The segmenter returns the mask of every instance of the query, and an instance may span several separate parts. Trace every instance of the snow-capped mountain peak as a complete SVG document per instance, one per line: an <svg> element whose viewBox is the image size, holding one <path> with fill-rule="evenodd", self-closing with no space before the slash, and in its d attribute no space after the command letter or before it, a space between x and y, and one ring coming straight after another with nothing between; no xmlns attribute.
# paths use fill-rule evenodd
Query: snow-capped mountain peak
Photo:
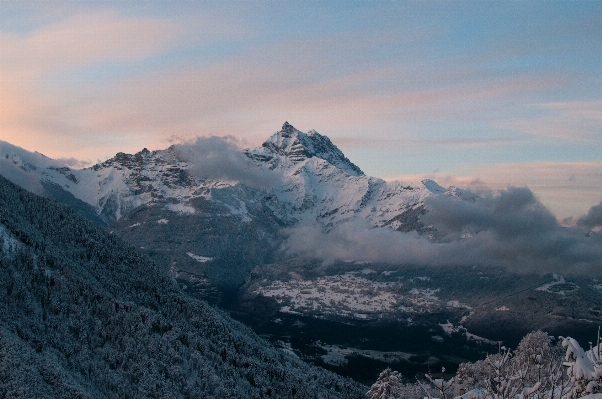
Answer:
<svg viewBox="0 0 602 399"><path fill-rule="evenodd" d="M421 181L423 182L422 183L427 190L434 194L442 194L446 192L446 189L441 186L433 180L429 179L425 179Z"/></svg>
<svg viewBox="0 0 602 399"><path fill-rule="evenodd" d="M59 166L60 162L49 160L23 150L18 151L8 144L0 145L0 162L3 175L10 175L22 185L30 181L31 191L51 193L56 198L70 198L81 202L81 207L94 213L109 225L141 205L157 205L168 210L195 214L194 202L210 201L219 208L221 213L241 218L242 222L254 220L253 210L260 204L264 207L260 211L270 213L286 225L293 225L301 221L319 222L327 229L347 221L360 220L376 227L385 227L405 231L421 229L420 217L425 211L425 199L433 195L444 195L447 191L432 180L424 180L421 185L396 182L387 183L381 179L367 176L334 145L329 138L313 130L304 134L286 121L281 130L273 134L260 147L230 154L235 149L228 149L217 163L209 157L208 152L194 144L194 150L188 151L186 145L172 146L164 150L149 151L144 149L135 154L117 153L113 158L89 168L77 170ZM268 182L258 190L249 181Z"/></svg>
<svg viewBox="0 0 602 399"><path fill-rule="evenodd" d="M272 170L277 167L290 167L314 157L322 159L352 176L364 176L363 172L345 156L339 148L331 142L329 138L313 130L306 133L299 131L286 121L281 130L275 133L264 142L260 148L245 151L250 158L266 162Z"/></svg>

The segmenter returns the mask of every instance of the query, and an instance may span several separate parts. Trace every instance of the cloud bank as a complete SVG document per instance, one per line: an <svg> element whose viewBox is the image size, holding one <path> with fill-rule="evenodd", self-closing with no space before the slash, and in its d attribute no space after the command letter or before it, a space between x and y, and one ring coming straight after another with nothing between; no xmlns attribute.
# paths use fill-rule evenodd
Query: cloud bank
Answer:
<svg viewBox="0 0 602 399"><path fill-rule="evenodd" d="M339 225L326 234L318 224L307 224L286 231L287 238L283 247L287 254L322 259L326 262L349 259L397 264L410 264L430 266L475 265L502 267L512 271L543 273L551 272L588 274L597 273L602 265L602 237L598 234L587 234L582 229L561 227L552 213L542 205L528 188L517 188L513 187L481 198L474 202L447 196L430 197L426 203L428 211L422 220L427 225L432 225L431 237L413 232L404 233L382 228L373 228L362 222L350 222ZM592 220L600 214L601 205L591 212Z"/></svg>
<svg viewBox="0 0 602 399"><path fill-rule="evenodd" d="M491 164L475 164L449 170L438 170L428 174L402 175L384 180L419 181L428 178L436 181L443 186L450 186L463 187L479 194L484 194L491 189L496 190L506 189L510 186L527 186L548 209L560 220L567 219L566 224L573 224L570 219L587 213L591 206L598 204L602 196L602 161L556 162L538 162L522 162L510 163L506 162ZM483 186L486 190L480 189L477 185Z"/></svg>
<svg viewBox="0 0 602 399"><path fill-rule="evenodd" d="M578 221L578 225L594 229L602 227L602 201L601 203L590 208L589 212L581 217Z"/></svg>
<svg viewBox="0 0 602 399"><path fill-rule="evenodd" d="M231 136L225 137L210 136L212 137L198 137L194 140L175 145L178 158L189 163L188 172L195 176L206 179L216 179L238 181L249 187L256 188L268 188L280 180L281 176L275 171L261 169L249 159L241 149L240 141Z"/></svg>

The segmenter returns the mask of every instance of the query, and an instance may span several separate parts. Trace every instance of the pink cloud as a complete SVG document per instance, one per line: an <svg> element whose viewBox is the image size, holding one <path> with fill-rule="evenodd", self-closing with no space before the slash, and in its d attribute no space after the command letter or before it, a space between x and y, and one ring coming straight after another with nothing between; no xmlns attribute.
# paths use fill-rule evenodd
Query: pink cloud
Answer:
<svg viewBox="0 0 602 399"><path fill-rule="evenodd" d="M10 34L2 31L2 70L21 77L33 78L100 62L140 59L153 54L159 49L165 47L173 37L174 25L164 20L122 17L117 13L109 11L75 15L52 25L43 27L27 35Z"/></svg>
<svg viewBox="0 0 602 399"><path fill-rule="evenodd" d="M514 130L538 136L576 140L574 139L589 140L598 138L602 133L602 100L592 100L590 101L556 102L536 104L532 104L530 108L546 111L545 115L540 115L529 118L524 118L508 119L500 123L500 127Z"/></svg>
<svg viewBox="0 0 602 399"><path fill-rule="evenodd" d="M142 59L151 55L168 45L173 38L173 25L167 21L145 18L127 18L113 12L100 12L89 14L76 15L26 34L0 33L1 48L0 53L0 92L0 122L3 139L26 148L42 148L54 156L72 156L65 152L69 142L87 128L76 115L82 104L100 95L102 91L92 81L85 87L73 88L69 78L60 77L56 74L69 72L81 67L110 62L127 62Z"/></svg>
<svg viewBox="0 0 602 399"><path fill-rule="evenodd" d="M350 129L358 124L379 123L407 118L442 117L454 118L458 116L457 105L503 95L515 91L527 91L550 83L543 78L530 83L524 79L501 79L494 83L472 83L453 90L439 88L422 90L404 89L383 91L373 90L373 85L386 78L389 71L376 70L347 74L316 81L311 76L320 74L319 67L312 71L302 70L308 64L293 65L284 72L268 62L264 64L255 58L236 57L211 66L161 72L120 83L103 103L89 104L88 123L93 128L110 131L120 129L153 131L163 135L170 129L185 129L188 133L219 134L224 133L231 134L245 125L252 126L262 120L272 120L271 128L286 119L296 120L301 124L327 129L334 123L338 125L347 123Z"/></svg>
<svg viewBox="0 0 602 399"><path fill-rule="evenodd" d="M27 148L42 148L51 156L83 156L94 160L93 152L110 155L117 151L136 151L143 147L156 148L167 145L171 136L177 135L185 139L200 135L231 135L247 139L249 145L257 145L286 120L303 130L316 129L332 136L335 141L356 143L362 140L358 135L375 134L414 145L484 146L510 142L513 138L482 139L454 137L430 141L420 139L422 127L434 121L503 123L499 115L488 111L514 96L552 87L559 84L558 76L527 74L503 77L468 63L423 72L411 58L380 65L369 57L386 43L410 41L428 36L429 32L417 30L392 36L362 32L346 32L315 38L282 42L255 47L213 63L186 63L138 74L133 78L103 82L83 81L73 85L52 79L81 67L90 66L131 64L132 68L140 66L145 59L174 45L183 47L204 43L232 31L230 39L255 34L241 23L226 24L222 19L194 14L178 25L162 19L131 18L110 12L76 15L23 36L2 34L3 46L0 61L3 74L0 122L4 139ZM351 57L359 48L364 57ZM198 17L200 28L191 28Z"/></svg>

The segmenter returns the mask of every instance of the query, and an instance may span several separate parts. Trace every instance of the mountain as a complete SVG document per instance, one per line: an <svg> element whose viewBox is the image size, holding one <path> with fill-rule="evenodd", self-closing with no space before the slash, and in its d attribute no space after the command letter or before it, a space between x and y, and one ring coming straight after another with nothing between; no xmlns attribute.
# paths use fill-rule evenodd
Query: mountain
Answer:
<svg viewBox="0 0 602 399"><path fill-rule="evenodd" d="M340 151L328 138L314 131L303 133L286 122L281 129L265 141L260 147L243 151L249 162L245 167L253 169L258 177L267 179L271 185L260 189L248 185L243 179L215 178L196 172L205 165L197 159L186 157L186 144L172 146L165 150L153 151L143 150L133 155L121 153L104 162L85 169L74 170L40 155L35 155L0 141L0 156L4 163L2 174L10 180L35 192L32 186L51 186L93 208L97 217L110 225L139 206L164 202L166 209L175 212L192 213L194 208L190 204L194 199L203 198L226 206L230 215L237 215L244 223L254 217L247 207L255 201L263 201L277 217L289 225L305 220L318 220L327 227L352 218L367 219L372 225L407 230L415 228L415 213L422 205L425 197L446 192L443 188L428 180L418 185L386 182L380 179L367 176ZM52 197L51 190L36 189L38 193Z"/></svg>
<svg viewBox="0 0 602 399"><path fill-rule="evenodd" d="M272 346L245 327L207 305L184 294L162 270L116 236L96 227L64 206L29 193L0 177L0 291L3 297L0 311L0 396L14 398L71 398L222 397L255 398L265 397L334 398L363 398L366 387L304 363L294 356Z"/></svg>
<svg viewBox="0 0 602 399"><path fill-rule="evenodd" d="M343 222L358 221L374 226L403 231L427 231L420 218L425 211L424 200L431 196L449 193L434 182L426 180L420 185L385 182L380 179L367 176L340 151L328 138L315 131L303 133L286 122L280 130L267 139L260 147L241 151L235 148L217 149L222 143L205 142L174 145L164 150L152 151L145 149L133 155L121 153L106 161L84 169L72 169L37 153L32 153L0 141L1 173L10 180L34 192L66 204L98 224L111 225L111 230L132 244L146 251L150 257L172 271L172 275L194 279L195 284L186 287L217 298L211 287L216 285L222 291L232 290L241 285L255 265L281 260L282 228L317 222L326 232Z"/></svg>
<svg viewBox="0 0 602 399"><path fill-rule="evenodd" d="M341 151L331 142L329 138L320 134L314 130L304 133L296 129L286 121L280 131L274 134L263 143L261 147L251 150L247 150L246 153L249 157L268 164L270 169L281 167L288 168L315 157L323 160L340 169L350 175L357 176L363 176L364 174L360 168L347 159Z"/></svg>
<svg viewBox="0 0 602 399"><path fill-rule="evenodd" d="M303 133L286 122L281 129L264 142L262 146L244 151L258 168L277 169L281 174L281 181L270 190L267 204L279 218L293 224L303 221L308 222L318 221L326 230L340 223L354 219L366 221L373 226L386 227L407 231L419 228L418 214L422 211L424 199L435 193L427 188L427 184L434 185L425 180L422 185L405 184L398 182L388 183L381 179L367 176L355 165L349 161L337 147L326 137L314 131Z"/></svg>
<svg viewBox="0 0 602 399"><path fill-rule="evenodd" d="M528 188L512 188L480 196L456 187L445 188L430 179L417 184L390 182L366 175L326 137L314 131L304 133L286 123L259 147L241 150L231 140L212 137L176 145L157 151L143 150L133 155L121 153L88 169L73 169L45 157L0 142L0 173L25 188L64 203L109 230L155 262L186 294L221 306L276 345L293 351L304 359L366 383L374 380L379 371L389 366L408 375L443 367L452 372L461 362L481 358L484 351L498 350L498 340L511 345L531 330L542 329L552 334L588 335L587 328L602 323L602 286L599 282L602 233L562 227Z"/></svg>
<svg viewBox="0 0 602 399"><path fill-rule="evenodd" d="M72 185L79 182L70 168L66 166L61 162L49 158L38 152L30 152L21 148L0 140L0 175L31 192L55 200L68 206L88 219L101 226L106 226L106 222L100 216L92 205L74 196L70 189Z"/></svg>

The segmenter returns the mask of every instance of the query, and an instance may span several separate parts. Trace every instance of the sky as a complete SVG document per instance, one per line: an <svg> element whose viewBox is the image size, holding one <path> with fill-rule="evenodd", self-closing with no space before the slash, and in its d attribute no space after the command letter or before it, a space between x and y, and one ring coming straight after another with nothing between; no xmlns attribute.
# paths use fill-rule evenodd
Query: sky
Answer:
<svg viewBox="0 0 602 399"><path fill-rule="evenodd" d="M528 186L559 220L581 216L602 199L602 1L279 1L72 1L0 1L0 140L82 166L105 160L116 153L160 149L195 137L232 136L244 147L256 147L288 121L301 131L315 130L327 136L366 174L390 180L418 181L430 177L443 186L504 188Z"/></svg>

